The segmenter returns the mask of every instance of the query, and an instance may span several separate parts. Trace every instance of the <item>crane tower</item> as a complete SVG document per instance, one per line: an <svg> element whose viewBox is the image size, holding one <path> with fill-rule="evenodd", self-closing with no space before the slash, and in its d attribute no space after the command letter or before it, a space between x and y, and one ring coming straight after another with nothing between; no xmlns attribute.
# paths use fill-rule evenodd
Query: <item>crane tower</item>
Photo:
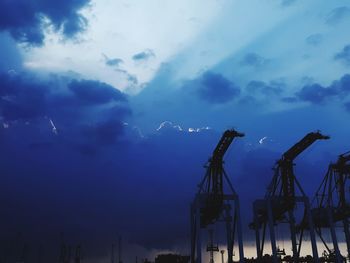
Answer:
<svg viewBox="0 0 350 263"><path fill-rule="evenodd" d="M199 189L191 205L191 263L201 263L201 252L202 248L201 239L201 230L219 221L224 221L226 225L228 263L233 263L233 249L236 233L237 235L240 260L242 263L244 259L242 233L240 213L239 202L239 198L234 189L224 169L224 163L223 159L225 154L235 137L242 137L245 135L232 129L226 130L222 136L206 166L206 173L199 186ZM224 185L227 185L228 191L226 192Z"/></svg>
<svg viewBox="0 0 350 263"><path fill-rule="evenodd" d="M256 238L257 257L261 261L263 253L265 240L266 226L269 228L272 253L272 263L278 263L278 249L276 245L276 240L274 226L280 223L287 223L289 227L292 244L293 258L293 262L299 262L299 254L300 250L297 246L297 238L295 217L294 213L297 203L304 204L305 217L309 225L311 243L314 262L318 262L318 256L314 229L311 214L309 200L294 174L294 160L304 151L316 141L329 139L329 136L323 136L319 131L309 133L302 139L283 154L280 160L278 160L274 169L275 172L264 199L256 200L253 204L254 222L249 225L255 230ZM262 233L262 238L260 241L260 230Z"/></svg>

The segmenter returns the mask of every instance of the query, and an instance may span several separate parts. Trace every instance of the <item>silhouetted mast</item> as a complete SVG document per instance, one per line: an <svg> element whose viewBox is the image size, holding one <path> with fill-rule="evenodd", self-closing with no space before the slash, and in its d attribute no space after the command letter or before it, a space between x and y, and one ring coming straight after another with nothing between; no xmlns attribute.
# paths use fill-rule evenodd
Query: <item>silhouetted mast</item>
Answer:
<svg viewBox="0 0 350 263"><path fill-rule="evenodd" d="M119 236L118 243L118 263L122 263L122 240L121 236Z"/></svg>
<svg viewBox="0 0 350 263"><path fill-rule="evenodd" d="M213 235L213 231L211 228L209 231L209 244L207 246L207 251L210 252L210 263L214 263L214 252L218 252L219 250L218 246L216 245L214 245Z"/></svg>
<svg viewBox="0 0 350 263"><path fill-rule="evenodd" d="M111 249L111 263L114 263L114 244L113 242Z"/></svg>

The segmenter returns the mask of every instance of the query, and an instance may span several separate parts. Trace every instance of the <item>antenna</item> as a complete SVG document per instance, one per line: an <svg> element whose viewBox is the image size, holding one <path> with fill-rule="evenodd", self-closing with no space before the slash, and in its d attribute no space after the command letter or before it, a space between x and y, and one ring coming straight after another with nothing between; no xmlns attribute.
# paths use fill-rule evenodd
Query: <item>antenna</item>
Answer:
<svg viewBox="0 0 350 263"><path fill-rule="evenodd" d="M118 243L118 253L119 251L118 256L118 263L122 263L122 240L121 236L119 236Z"/></svg>
<svg viewBox="0 0 350 263"><path fill-rule="evenodd" d="M209 229L209 243L207 247L207 251L210 252L210 263L214 263L214 252L218 252L219 250L218 246L216 245L215 247L213 240L213 229Z"/></svg>
<svg viewBox="0 0 350 263"><path fill-rule="evenodd" d="M111 263L114 263L114 243L112 243L112 247L111 256Z"/></svg>

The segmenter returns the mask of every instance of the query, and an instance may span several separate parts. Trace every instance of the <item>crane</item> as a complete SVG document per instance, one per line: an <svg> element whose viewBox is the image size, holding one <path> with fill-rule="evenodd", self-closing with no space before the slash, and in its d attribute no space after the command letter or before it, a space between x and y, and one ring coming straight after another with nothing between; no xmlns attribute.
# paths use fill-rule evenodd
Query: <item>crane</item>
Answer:
<svg viewBox="0 0 350 263"><path fill-rule="evenodd" d="M335 262L343 262L343 259L340 253L335 228L335 223L342 222L347 248L348 258L350 254L350 236L348 219L350 216L350 204L348 198L349 193L346 189L347 184L350 177L350 151L340 155L335 163L331 163L328 167L327 172L318 189L313 200L315 206L311 211L312 216L316 232L328 251L328 255L333 255ZM322 231L323 227L329 229L331 234L334 250L333 251L329 248L322 235ZM309 229L309 225L305 217L299 227L302 236L304 229Z"/></svg>
<svg viewBox="0 0 350 263"><path fill-rule="evenodd" d="M266 226L268 225L270 232L270 238L273 256L273 262L277 262L278 251L277 251L274 227L277 223L287 222L289 225L292 243L293 257L294 262L298 262L299 257L296 239L296 230L294 212L297 201L305 204L304 205L310 226L312 226L309 200L295 176L294 171L294 160L317 140L327 140L330 136L324 136L318 131L309 133L303 137L300 141L287 150L276 163L274 169L275 173L269 186L264 199L256 200L253 205L254 218L254 222L250 224L251 228L255 229L256 237L257 255L260 260L263 254ZM310 234L313 254L315 262L318 262L318 257L314 231L313 227L310 227ZM262 241L260 244L260 230L263 226L262 235ZM300 191L296 194L296 188Z"/></svg>
<svg viewBox="0 0 350 263"><path fill-rule="evenodd" d="M233 249L236 230L239 247L240 263L244 260L242 233L239 205L239 199L225 171L223 158L229 147L235 138L242 137L245 135L233 129L225 131L205 166L206 170L205 176L199 185L199 189L191 205L191 263L201 263L201 239L200 235L201 229L222 220L226 222L227 244L228 263L233 263ZM229 191L226 194L224 185L226 181ZM231 214L232 205L234 208L233 217Z"/></svg>

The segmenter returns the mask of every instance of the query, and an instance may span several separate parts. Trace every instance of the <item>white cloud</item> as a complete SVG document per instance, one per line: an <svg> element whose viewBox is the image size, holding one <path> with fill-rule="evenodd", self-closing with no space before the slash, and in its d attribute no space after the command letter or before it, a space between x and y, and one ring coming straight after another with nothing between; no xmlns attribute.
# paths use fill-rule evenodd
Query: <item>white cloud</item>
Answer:
<svg viewBox="0 0 350 263"><path fill-rule="evenodd" d="M81 35L82 41L62 41L58 35L49 32L44 47L32 49L25 53L25 66L36 70L55 71L75 71L86 77L101 80L122 89L129 88L126 74L120 74L111 68L107 68L101 58L101 52L110 57L117 57L124 61L121 68L131 74L136 76L140 84L151 80L160 64L184 48L202 31L210 24L213 18L219 14L222 6L221 1L201 0L195 0L189 1L185 0L171 1L156 0L142 1L135 0L125 1L107 0L99 1L95 0L91 7L83 11L89 22L89 30ZM142 65L133 63L132 56L147 49L153 50L156 56Z"/></svg>

